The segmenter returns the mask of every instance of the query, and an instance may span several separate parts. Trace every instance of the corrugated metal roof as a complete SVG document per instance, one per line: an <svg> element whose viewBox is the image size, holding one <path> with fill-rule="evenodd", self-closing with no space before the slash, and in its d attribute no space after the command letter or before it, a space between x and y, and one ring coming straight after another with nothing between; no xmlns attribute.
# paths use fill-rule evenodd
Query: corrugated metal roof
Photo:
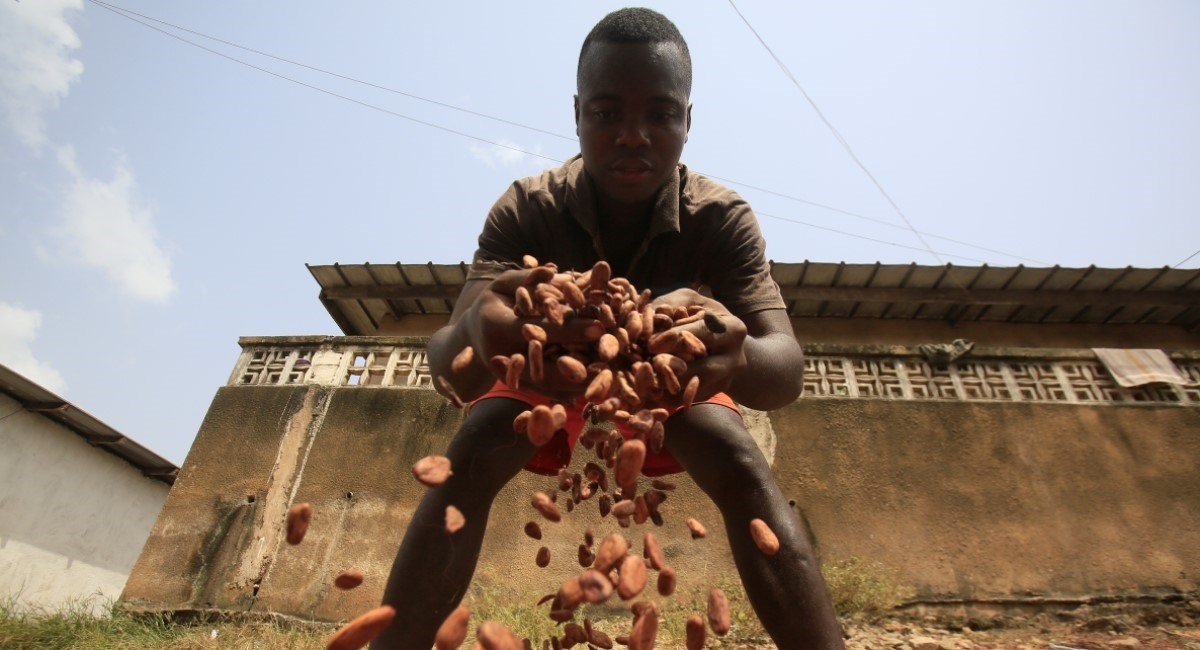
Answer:
<svg viewBox="0 0 1200 650"><path fill-rule="evenodd" d="M790 315L797 318L849 318L1030 323L1143 324L1176 325L1192 331L1200 327L1200 269L1100 268L953 266L805 262L801 263L772 263L772 274L780 287ZM372 335L385 315L449 314L466 278L466 264L405 264L399 262L387 265L307 265L321 288L320 299L345 335Z"/></svg>
<svg viewBox="0 0 1200 650"><path fill-rule="evenodd" d="M138 469L147 477L172 485L179 471L178 467L132 440L91 415L4 365L0 365L0 391L20 402L24 410L35 413L57 422L78 434L90 445L101 448L121 458Z"/></svg>

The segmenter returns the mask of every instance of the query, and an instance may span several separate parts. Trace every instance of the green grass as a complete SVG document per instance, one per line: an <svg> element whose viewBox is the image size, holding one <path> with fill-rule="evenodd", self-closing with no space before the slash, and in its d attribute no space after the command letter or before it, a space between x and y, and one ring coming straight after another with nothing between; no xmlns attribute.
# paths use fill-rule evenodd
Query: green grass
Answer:
<svg viewBox="0 0 1200 650"><path fill-rule="evenodd" d="M0 602L0 649L16 650L321 650L334 627L286 625L270 621L231 620L215 622L179 622L166 617L131 615L105 601L87 598L54 610L26 607L9 600ZM884 611L901 603L908 594L898 579L898 572L879 563L853 558L826 563L823 570L835 607L841 616ZM535 640L534 647L541 648L541 641L562 632L547 616L548 605L539 606L500 588L473 585L463 603L471 609L473 626L487 620L501 622L519 636ZM756 617L737 576L727 576L717 582L729 599L733 624L730 634L720 639L710 634L706 648L716 649L769 643L769 638ZM664 599L649 595L660 605L661 617L657 648L683 648L685 619L694 614L705 615L708 590L699 588ZM633 622L628 605L615 598L609 605L581 608L574 619L580 624L585 616L613 639L628 632ZM96 612L111 612L97 617Z"/></svg>

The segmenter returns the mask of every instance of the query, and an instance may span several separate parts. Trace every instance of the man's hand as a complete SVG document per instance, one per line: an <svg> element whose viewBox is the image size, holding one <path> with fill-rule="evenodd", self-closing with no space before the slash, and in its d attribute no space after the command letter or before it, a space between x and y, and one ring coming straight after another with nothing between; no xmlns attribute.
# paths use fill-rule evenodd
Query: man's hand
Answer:
<svg viewBox="0 0 1200 650"><path fill-rule="evenodd" d="M708 355L689 361L687 373L679 379L683 385L693 376L700 377L700 386L696 397L697 401L706 399L719 392L727 391L737 376L746 368L747 359L744 347L748 331L744 322L732 314L719 302L690 289L680 289L655 299L652 303L656 308L660 306L699 306L705 310L705 318L675 328L690 332L706 345Z"/></svg>
<svg viewBox="0 0 1200 650"><path fill-rule="evenodd" d="M488 390L497 379L505 380L503 370L490 362L496 356L508 358L515 354L529 355L529 344L522 333L522 326L528 323L536 324L547 333L546 345L595 342L603 333L603 327L594 319L572 318L559 325L543 317L519 317L514 309L516 289L527 284L532 273L546 273L535 269L506 271L492 281L478 281L467 285L460 296L450 326L439 331L430 341L430 365L435 374L445 378L459 396L466 400L474 399ZM543 394L555 399L572 399L582 394L587 385L568 381L552 363L545 364L541 381L531 380L528 359L520 380L520 387ZM474 350L474 359L469 367L457 373L450 372L450 360L468 345Z"/></svg>

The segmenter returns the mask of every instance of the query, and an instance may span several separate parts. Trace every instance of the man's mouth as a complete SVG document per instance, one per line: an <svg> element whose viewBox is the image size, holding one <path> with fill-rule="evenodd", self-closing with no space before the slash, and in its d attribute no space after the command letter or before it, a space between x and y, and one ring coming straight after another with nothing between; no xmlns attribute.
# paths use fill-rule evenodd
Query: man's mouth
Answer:
<svg viewBox="0 0 1200 650"><path fill-rule="evenodd" d="M635 182L643 180L653 172L653 166L646 161L638 160L621 161L611 166L611 170L616 177L622 181Z"/></svg>

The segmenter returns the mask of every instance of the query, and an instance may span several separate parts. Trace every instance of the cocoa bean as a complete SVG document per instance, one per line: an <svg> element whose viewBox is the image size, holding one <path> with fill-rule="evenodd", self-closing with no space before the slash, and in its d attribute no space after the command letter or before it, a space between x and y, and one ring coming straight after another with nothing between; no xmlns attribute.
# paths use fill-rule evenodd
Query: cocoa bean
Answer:
<svg viewBox="0 0 1200 650"><path fill-rule="evenodd" d="M686 330L680 332L680 341L685 352L693 358L702 358L707 356L707 349L705 345L697 336Z"/></svg>
<svg viewBox="0 0 1200 650"><path fill-rule="evenodd" d="M348 569L338 574L334 580L334 584L338 589L347 590L353 589L361 585L364 580L364 574L359 569Z"/></svg>
<svg viewBox="0 0 1200 650"><path fill-rule="evenodd" d="M525 524L524 531L526 535L533 539L538 540L542 539L542 532L539 525L535 521L530 521Z"/></svg>
<svg viewBox="0 0 1200 650"><path fill-rule="evenodd" d="M573 618L575 609L552 609L548 615L550 619L560 623L571 620ZM557 647L561 648L556 638L552 638L552 642Z"/></svg>
<svg viewBox="0 0 1200 650"><path fill-rule="evenodd" d="M614 532L605 537L601 542L593 568L602 573L607 573L625 556L629 549L629 541L619 533Z"/></svg>
<svg viewBox="0 0 1200 650"><path fill-rule="evenodd" d="M545 405L537 405L532 410L526 429L526 433L531 443L539 447L549 442L557 430L551 408Z"/></svg>
<svg viewBox="0 0 1200 650"><path fill-rule="evenodd" d="M443 456L430 455L419 460L412 466L412 473L417 480L428 487L434 487L442 484L453 474L450 460Z"/></svg>
<svg viewBox="0 0 1200 650"><path fill-rule="evenodd" d="M577 623L565 623L563 630L563 636L562 640L564 648L570 648L577 644L587 642L587 635L585 629Z"/></svg>
<svg viewBox="0 0 1200 650"><path fill-rule="evenodd" d="M646 565L642 558L632 555L625 555L619 566L619 578L616 586L618 594L624 601L635 597L643 591L647 578Z"/></svg>
<svg viewBox="0 0 1200 650"><path fill-rule="evenodd" d="M380 606L360 616L341 628L327 640L326 650L356 650L367 644L391 624L395 617L396 611L391 606Z"/></svg>
<svg viewBox="0 0 1200 650"><path fill-rule="evenodd" d="M644 498L642 495L638 495L633 502L635 506L633 515L634 521L636 524L640 525L645 523L649 517L649 511Z"/></svg>
<svg viewBox="0 0 1200 650"><path fill-rule="evenodd" d="M571 473L567 469L563 468L559 470L557 477L558 479L558 489L561 491L570 491L574 483Z"/></svg>
<svg viewBox="0 0 1200 650"><path fill-rule="evenodd" d="M676 484L660 479L654 479L651 483L652 487L657 490L668 491L672 491L676 489Z"/></svg>
<svg viewBox="0 0 1200 650"><path fill-rule="evenodd" d="M548 338L547 334L544 328L532 323L524 323L521 328L521 332L526 341L531 342L536 341L544 346L547 342Z"/></svg>
<svg viewBox="0 0 1200 650"><path fill-rule="evenodd" d="M556 359L556 366L558 370L567 381L574 383L583 383L587 378L587 366L573 357L569 356L561 356Z"/></svg>
<svg viewBox="0 0 1200 650"><path fill-rule="evenodd" d="M642 441L634 439L626 441L619 450L615 473L616 482L623 490L636 489L636 482L644 463L646 455L646 446Z"/></svg>
<svg viewBox="0 0 1200 650"><path fill-rule="evenodd" d="M465 519L462 513L454 505L448 505L445 510L445 530L450 534L454 534L465 525Z"/></svg>
<svg viewBox="0 0 1200 650"><path fill-rule="evenodd" d="M584 592L580 581L578 577L572 577L564 582L560 588L556 596L559 604L562 609L574 610L584 599Z"/></svg>
<svg viewBox="0 0 1200 650"><path fill-rule="evenodd" d="M585 392L585 397L589 403L598 404L604 401L609 395L612 389L614 376L612 370L606 368L601 371L593 378Z"/></svg>
<svg viewBox="0 0 1200 650"><path fill-rule="evenodd" d="M653 650L655 644L658 627L658 615L657 608L653 606L636 620L630 633L628 647L632 650Z"/></svg>
<svg viewBox="0 0 1200 650"><path fill-rule="evenodd" d="M654 355L658 354L674 352L676 347L680 341L680 330L667 329L652 336L649 340L647 346L650 353Z"/></svg>
<svg viewBox="0 0 1200 650"><path fill-rule="evenodd" d="M561 513L551 497L541 492L537 492L532 495L531 502L532 506L544 517L551 522L557 522L561 521Z"/></svg>
<svg viewBox="0 0 1200 650"><path fill-rule="evenodd" d="M588 643L604 650L611 650L613 647L613 641L608 635L601 631L596 629L589 630Z"/></svg>
<svg viewBox="0 0 1200 650"><path fill-rule="evenodd" d="M672 326L677 327L683 326L700 320L704 318L706 313L703 309L699 311L691 314L682 318L674 320Z"/></svg>
<svg viewBox="0 0 1200 650"><path fill-rule="evenodd" d="M601 337L597 344L597 356L600 361L609 362L616 358L620 352L621 348L620 342L614 334L605 333Z"/></svg>
<svg viewBox="0 0 1200 650"><path fill-rule="evenodd" d="M661 451L665 442L665 428L662 422L655 421L646 435L646 444L649 452L653 453L657 453Z"/></svg>
<svg viewBox="0 0 1200 650"><path fill-rule="evenodd" d="M647 506L652 513L659 506L667 497L666 493L657 489L652 489L644 495Z"/></svg>
<svg viewBox="0 0 1200 650"><path fill-rule="evenodd" d="M598 508L601 518L603 518L607 516L611 510L612 506L611 497L607 494L602 494L598 501Z"/></svg>
<svg viewBox="0 0 1200 650"><path fill-rule="evenodd" d="M468 633L468 628L470 613L468 608L461 606L450 613L438 629L435 639L435 646L437 650L457 650L465 640Z"/></svg>
<svg viewBox="0 0 1200 650"><path fill-rule="evenodd" d="M649 560L651 568L661 571L665 565L664 558L662 554L661 548L655 536L651 532L646 532L643 539L644 549L644 557Z"/></svg>
<svg viewBox="0 0 1200 650"><path fill-rule="evenodd" d="M724 592L718 588L713 588L709 594L707 604L707 614L709 625L713 632L719 636L724 636L730 630L731 622L729 605L728 600Z"/></svg>
<svg viewBox="0 0 1200 650"><path fill-rule="evenodd" d="M681 399L683 409L690 408L695 399L698 390L700 385L700 380L698 376L692 376L689 380L683 392L682 401Z"/></svg>
<svg viewBox="0 0 1200 650"><path fill-rule="evenodd" d="M523 650L524 645L520 639L502 624L492 621L484 621L478 628L476 632L477 639L482 645L485 650Z"/></svg>
<svg viewBox="0 0 1200 650"><path fill-rule="evenodd" d="M462 409L465 405L454 389L446 379L442 376L437 376L436 380L438 384L442 389L443 393L452 403L457 409Z"/></svg>
<svg viewBox="0 0 1200 650"><path fill-rule="evenodd" d="M289 545L299 545L303 540L313 517L313 509L310 503L300 503L292 506L287 513L286 522L286 539Z"/></svg>
<svg viewBox="0 0 1200 650"><path fill-rule="evenodd" d="M635 503L630 500L624 500L615 504L612 509L614 516L618 518L625 518L632 517L635 512Z"/></svg>
<svg viewBox="0 0 1200 650"><path fill-rule="evenodd" d="M611 596L614 587L606 575L594 569L588 569L578 576L579 585L583 593L583 599L590 604L599 604L608 600Z"/></svg>
<svg viewBox="0 0 1200 650"><path fill-rule="evenodd" d="M763 554L769 556L773 556L780 550L780 543L774 532L764 520L755 517L750 523L750 532L756 545Z"/></svg>
<svg viewBox="0 0 1200 650"><path fill-rule="evenodd" d="M706 528L697 520L693 518L688 518L685 523L690 532L693 539L704 538L707 534Z"/></svg>
<svg viewBox="0 0 1200 650"><path fill-rule="evenodd" d="M595 553L585 544L580 544L578 547L578 561L581 567L587 568L591 566L595 560Z"/></svg>
<svg viewBox="0 0 1200 650"><path fill-rule="evenodd" d="M693 615L688 618L685 624L686 646L686 650L703 650L706 639L706 628L703 618L699 615Z"/></svg>
<svg viewBox="0 0 1200 650"><path fill-rule="evenodd" d="M536 268L540 265L538 261L535 257L528 255L522 255L522 262L523 268L528 269L532 269Z"/></svg>
<svg viewBox="0 0 1200 650"><path fill-rule="evenodd" d="M470 346L466 346L452 359L451 368L452 372L456 374L460 373L471 365L474 359L474 349Z"/></svg>
<svg viewBox="0 0 1200 650"><path fill-rule="evenodd" d="M555 430L560 429L565 425L567 418L567 414L566 407L560 403L554 403L550 408Z"/></svg>
<svg viewBox="0 0 1200 650"><path fill-rule="evenodd" d="M581 289L572 282L566 282L561 285L560 290L564 294L565 302L572 308L577 310L583 308L587 303L585 295Z"/></svg>
<svg viewBox="0 0 1200 650"><path fill-rule="evenodd" d="M613 310L609 304L600 304L600 313L598 319L602 325L607 330L614 330L618 325Z"/></svg>
<svg viewBox="0 0 1200 650"><path fill-rule="evenodd" d="M627 332L630 341L633 342L639 341L643 332L643 327L642 314L635 310L630 312L624 321L624 328Z"/></svg>
<svg viewBox="0 0 1200 650"><path fill-rule="evenodd" d="M532 299L532 295L526 287L520 285L515 292L514 311L518 316L525 317L535 316L536 312Z"/></svg>
<svg viewBox="0 0 1200 650"><path fill-rule="evenodd" d="M670 567L663 567L660 571L657 580L657 589L660 595L664 597L669 597L674 591L676 584L676 572Z"/></svg>
<svg viewBox="0 0 1200 650"><path fill-rule="evenodd" d="M522 373L524 370L526 362L525 356L519 353L515 353L509 357L509 361L506 371L506 385L513 390L518 390Z"/></svg>
<svg viewBox="0 0 1200 650"><path fill-rule="evenodd" d="M531 381L540 382L544 380L544 363L542 342L533 340L528 342L528 363Z"/></svg>
<svg viewBox="0 0 1200 650"><path fill-rule="evenodd" d="M551 556L549 547L541 546L538 551L535 560L536 565L540 568L545 568L550 562Z"/></svg>
<svg viewBox="0 0 1200 650"><path fill-rule="evenodd" d="M513 420L513 428L516 433L526 433L527 431L528 425L532 415L532 411L523 411Z"/></svg>

